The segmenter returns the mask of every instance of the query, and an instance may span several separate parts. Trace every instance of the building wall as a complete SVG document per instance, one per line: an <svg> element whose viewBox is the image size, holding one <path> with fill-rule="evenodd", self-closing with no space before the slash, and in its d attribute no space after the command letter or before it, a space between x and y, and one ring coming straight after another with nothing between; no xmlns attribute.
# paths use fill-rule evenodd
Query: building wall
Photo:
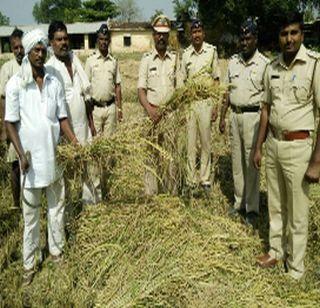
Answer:
<svg viewBox="0 0 320 308"><path fill-rule="evenodd" d="M114 52L145 52L150 50L152 46L153 42L152 33L151 31L141 31L137 32L127 31L129 32L123 31L113 31L111 34L111 51ZM131 39L131 45L129 46L125 46L124 43L125 37L127 37L127 43L130 37Z"/></svg>

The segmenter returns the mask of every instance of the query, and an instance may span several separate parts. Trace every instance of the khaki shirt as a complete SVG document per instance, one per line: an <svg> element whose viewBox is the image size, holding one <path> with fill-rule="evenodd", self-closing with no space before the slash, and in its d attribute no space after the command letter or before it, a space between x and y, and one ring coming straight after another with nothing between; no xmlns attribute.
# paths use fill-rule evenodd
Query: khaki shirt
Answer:
<svg viewBox="0 0 320 308"><path fill-rule="evenodd" d="M20 66L16 60L17 59L13 59L3 64L0 71L0 96L1 96L5 97L6 87L6 85L10 78L19 71L20 67Z"/></svg>
<svg viewBox="0 0 320 308"><path fill-rule="evenodd" d="M168 51L166 53L164 59L160 58L156 50L151 51L153 52L145 53L141 61L139 71L138 88L142 88L147 90L147 98L148 102L156 106L164 103L170 98L174 91L177 80L177 76L178 60L175 53Z"/></svg>
<svg viewBox="0 0 320 308"><path fill-rule="evenodd" d="M264 91L264 76L267 65L270 61L257 50L252 57L247 63L239 53L231 57L229 61L226 77L225 83L230 85L229 88L229 95L230 103L235 106L259 106L262 100Z"/></svg>
<svg viewBox="0 0 320 308"><path fill-rule="evenodd" d="M95 100L100 101L108 101L112 99L115 95L115 85L121 83L120 71L119 70L118 61L114 57L109 54L105 57L98 51L87 59L85 66L85 71L88 77L91 84L91 95Z"/></svg>
<svg viewBox="0 0 320 308"><path fill-rule="evenodd" d="M279 131L314 130L315 124L315 110L320 107L320 59L320 55L314 52L307 50L302 44L295 58L289 67L285 65L282 54L268 65L265 76L265 92L263 101L270 105L270 110L269 121L272 126Z"/></svg>
<svg viewBox="0 0 320 308"><path fill-rule="evenodd" d="M191 44L184 52L182 58L181 71L182 77L184 81L196 74L204 68L207 67L212 69L211 75L213 79L217 79L221 77L220 69L218 63L218 56L216 47L204 42L201 49L198 53Z"/></svg>

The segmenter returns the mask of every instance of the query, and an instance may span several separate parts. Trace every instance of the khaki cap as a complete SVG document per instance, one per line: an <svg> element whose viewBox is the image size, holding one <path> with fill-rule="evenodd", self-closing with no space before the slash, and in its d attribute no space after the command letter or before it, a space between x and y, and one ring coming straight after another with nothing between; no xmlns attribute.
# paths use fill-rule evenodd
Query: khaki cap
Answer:
<svg viewBox="0 0 320 308"><path fill-rule="evenodd" d="M167 33L170 32L170 21L168 17L164 15L159 15L153 20L152 25L153 29L157 32L163 33Z"/></svg>

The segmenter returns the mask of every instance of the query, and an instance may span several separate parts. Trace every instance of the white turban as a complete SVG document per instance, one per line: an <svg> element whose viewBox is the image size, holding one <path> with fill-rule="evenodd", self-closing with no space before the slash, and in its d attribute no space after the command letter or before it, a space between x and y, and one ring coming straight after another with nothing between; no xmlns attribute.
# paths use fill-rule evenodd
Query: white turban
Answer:
<svg viewBox="0 0 320 308"><path fill-rule="evenodd" d="M46 36L42 30L38 29L33 30L25 33L22 38L22 44L24 48L25 52L25 55L22 61L21 67L20 71L22 80L22 86L25 86L24 87L28 84L33 81L33 78L31 65L28 58L28 55L33 48L38 44L40 43L46 47L47 47L48 43L48 40Z"/></svg>

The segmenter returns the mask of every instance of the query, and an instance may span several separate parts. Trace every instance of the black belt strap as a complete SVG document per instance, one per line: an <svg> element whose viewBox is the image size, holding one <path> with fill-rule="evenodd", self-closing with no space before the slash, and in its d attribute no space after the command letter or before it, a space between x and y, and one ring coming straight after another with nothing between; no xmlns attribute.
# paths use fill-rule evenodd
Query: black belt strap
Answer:
<svg viewBox="0 0 320 308"><path fill-rule="evenodd" d="M231 104L231 108L233 112L237 113L254 112L258 112L260 110L260 106L236 106Z"/></svg>
<svg viewBox="0 0 320 308"><path fill-rule="evenodd" d="M115 97L114 97L108 101L94 101L94 106L99 107L104 107L112 105L115 101Z"/></svg>

